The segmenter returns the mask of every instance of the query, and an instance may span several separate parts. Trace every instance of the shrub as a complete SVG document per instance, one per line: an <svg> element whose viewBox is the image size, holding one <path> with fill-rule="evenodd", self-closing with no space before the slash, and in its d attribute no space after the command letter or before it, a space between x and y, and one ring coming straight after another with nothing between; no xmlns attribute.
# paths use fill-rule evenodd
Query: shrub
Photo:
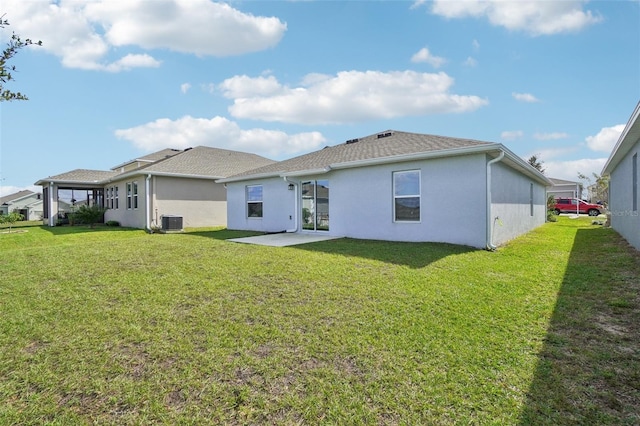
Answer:
<svg viewBox="0 0 640 426"><path fill-rule="evenodd" d="M76 212L73 213L73 221L79 223L88 224L91 228L96 223L102 219L102 217L107 209L97 205L89 206L85 205L81 205Z"/></svg>
<svg viewBox="0 0 640 426"><path fill-rule="evenodd" d="M120 226L120 224L119 222L114 220L111 220L104 223L106 224L104 225L109 226L116 227Z"/></svg>

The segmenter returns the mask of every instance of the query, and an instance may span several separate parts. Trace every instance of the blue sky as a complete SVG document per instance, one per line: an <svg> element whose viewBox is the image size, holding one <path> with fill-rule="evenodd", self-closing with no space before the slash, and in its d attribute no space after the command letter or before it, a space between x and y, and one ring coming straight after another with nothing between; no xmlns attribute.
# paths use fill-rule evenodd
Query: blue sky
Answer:
<svg viewBox="0 0 640 426"><path fill-rule="evenodd" d="M499 142L525 159L538 154L549 176L577 181L577 173L599 173L640 97L640 1L316 1L260 1L160 0L94 1L3 0L1 8L11 25L1 34L5 43L12 32L43 42L43 46L22 50L11 63L19 70L6 88L25 93L30 101L0 103L0 196L32 187L38 179L79 168L105 170L155 150L203 145L253 152L279 160L389 129Z"/></svg>

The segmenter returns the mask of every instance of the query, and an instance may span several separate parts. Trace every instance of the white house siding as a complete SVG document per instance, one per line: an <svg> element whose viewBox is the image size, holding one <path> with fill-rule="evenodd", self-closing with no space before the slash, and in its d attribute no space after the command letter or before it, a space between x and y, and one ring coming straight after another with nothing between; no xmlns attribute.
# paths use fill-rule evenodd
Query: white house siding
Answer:
<svg viewBox="0 0 640 426"><path fill-rule="evenodd" d="M610 178L609 201L609 206L611 214L611 226L632 245L640 251L640 190L636 189L638 192L636 195L639 209L633 210L633 192L632 159L634 155L638 154L638 170L640 170L640 141L637 141L626 155L611 173ZM636 178L640 180L640 175ZM638 186L640 189L640 181Z"/></svg>
<svg viewBox="0 0 640 426"><path fill-rule="evenodd" d="M354 238L400 241L421 241L446 242L484 248L486 239L485 224L485 176L486 164L484 154L447 158L336 170L323 174L296 179L297 182L312 180L329 180L329 235ZM295 211L294 191L287 191L287 183L281 178L268 179L229 183L227 187L228 215L228 228L235 229L275 232L292 228ZM421 220L417 223L395 223L393 215L392 172L408 170L421 170ZM248 219L246 214L245 187L262 183L264 202L262 219Z"/></svg>
<svg viewBox="0 0 640 426"><path fill-rule="evenodd" d="M179 216L183 217L183 228L196 227L223 226L227 224L226 191L222 184L217 184L213 180L201 179L176 178L159 176L153 176L151 190L152 196L150 212L153 223L161 227L163 215Z"/></svg>
<svg viewBox="0 0 640 426"><path fill-rule="evenodd" d="M145 177L140 175L125 180L112 182L105 186L105 193L107 188L118 187L118 208L109 208L105 214L105 221L118 221L122 227L142 228L146 228L145 203ZM126 184L136 182L138 186L138 207L133 209L133 202L131 210L127 208L127 201Z"/></svg>
<svg viewBox="0 0 640 426"><path fill-rule="evenodd" d="M421 241L446 242L483 248L485 239L485 228L484 155L464 156L375 166L335 171L330 177L330 234L354 238L416 242ZM395 222L393 215L393 190L392 186L393 172L419 169L421 179L420 222Z"/></svg>
<svg viewBox="0 0 640 426"><path fill-rule="evenodd" d="M545 223L546 217L546 188L532 179L519 173L502 163L493 163L491 172L492 216L491 220L493 239L493 244L498 245L504 243ZM531 212L531 184L533 184L533 216Z"/></svg>
<svg viewBox="0 0 640 426"><path fill-rule="evenodd" d="M282 178L271 178L267 179L227 183L227 225L228 229L245 230L251 230L263 232L279 232L294 229L296 225L295 199L297 191L288 189L289 183ZM247 185L263 185L263 218L247 218L246 189Z"/></svg>

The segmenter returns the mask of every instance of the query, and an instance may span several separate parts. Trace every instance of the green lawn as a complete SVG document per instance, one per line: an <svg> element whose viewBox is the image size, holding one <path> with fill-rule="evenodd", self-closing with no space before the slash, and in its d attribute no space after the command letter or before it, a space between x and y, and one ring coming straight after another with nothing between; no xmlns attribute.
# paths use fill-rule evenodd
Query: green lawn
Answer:
<svg viewBox="0 0 640 426"><path fill-rule="evenodd" d="M612 230L591 224L591 217L572 220L561 216L558 223L550 223L492 253L453 245L394 243L344 239L284 248L243 245L224 240L250 234L223 230L196 230L183 234L148 234L139 230L98 227L15 227L13 233L0 233L0 424L334 424L338 425L453 424L636 424L640 422L640 258Z"/></svg>

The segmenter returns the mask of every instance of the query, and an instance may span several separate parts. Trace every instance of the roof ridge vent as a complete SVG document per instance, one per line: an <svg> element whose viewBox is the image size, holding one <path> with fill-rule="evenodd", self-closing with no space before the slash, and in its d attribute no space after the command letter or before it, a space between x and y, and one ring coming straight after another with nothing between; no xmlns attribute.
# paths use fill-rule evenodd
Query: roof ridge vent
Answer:
<svg viewBox="0 0 640 426"><path fill-rule="evenodd" d="M392 136L393 132L385 132L377 135L377 139L385 138L391 136Z"/></svg>
<svg viewBox="0 0 640 426"><path fill-rule="evenodd" d="M359 138L356 138L352 139L348 140L347 139L346 144L350 144L357 143L359 140Z"/></svg>

